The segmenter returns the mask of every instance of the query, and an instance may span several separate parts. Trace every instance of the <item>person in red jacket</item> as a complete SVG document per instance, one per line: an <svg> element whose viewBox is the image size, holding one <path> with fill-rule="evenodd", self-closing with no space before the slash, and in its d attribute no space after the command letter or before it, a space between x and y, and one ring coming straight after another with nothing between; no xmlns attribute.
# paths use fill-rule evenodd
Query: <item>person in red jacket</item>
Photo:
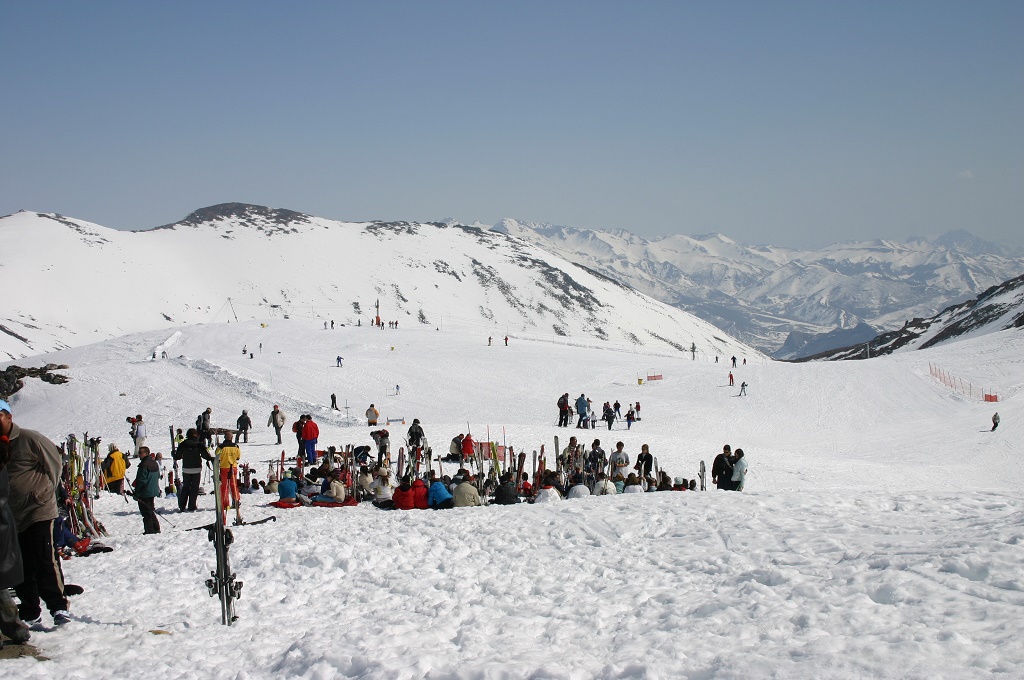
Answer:
<svg viewBox="0 0 1024 680"><path fill-rule="evenodd" d="M317 425L313 420L311 416L306 416L306 420L302 427L302 431L301 436L303 443L307 465L311 467L315 465L317 460L317 456L316 447L319 434L319 429Z"/></svg>
<svg viewBox="0 0 1024 680"><path fill-rule="evenodd" d="M405 510L410 510L415 509L415 495L412 489L411 483L411 479L408 475L402 478L400 486L392 492L392 500L396 509Z"/></svg>
<svg viewBox="0 0 1024 680"><path fill-rule="evenodd" d="M475 454L475 442L470 434L467 434L462 441L462 460L464 464L468 460L472 460Z"/></svg>
<svg viewBox="0 0 1024 680"><path fill-rule="evenodd" d="M429 509L428 498L429 491L425 482L421 479L415 479L412 484L412 489L414 500L414 507L417 509Z"/></svg>

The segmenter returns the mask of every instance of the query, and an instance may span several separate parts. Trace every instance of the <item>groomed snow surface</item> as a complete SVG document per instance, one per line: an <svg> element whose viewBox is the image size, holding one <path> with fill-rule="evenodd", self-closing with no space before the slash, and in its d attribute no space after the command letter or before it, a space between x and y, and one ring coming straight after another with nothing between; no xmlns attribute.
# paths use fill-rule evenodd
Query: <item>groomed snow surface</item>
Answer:
<svg viewBox="0 0 1024 680"><path fill-rule="evenodd" d="M546 505L384 513L371 507L272 509L267 495L242 498L248 520L276 513L278 522L236 529L231 562L244 586L234 627L221 626L219 604L205 589L215 556L205 532L183 530L212 521L212 496L200 497L200 513L177 515L175 499L159 499L165 533L144 537L136 506L106 494L96 505L115 552L65 561L66 579L87 589L72 601L72 624L32 636L46 662L26 658L2 662L0 676L14 678L678 678L941 678L1024 677L1024 651L1019 632L1024 596L1024 505L1020 464L1024 336L1012 330L931 350L859 362L794 365L754 361L735 370L736 383L749 382L749 397L727 386L727 364L518 339L488 347L485 336L450 331L347 328L325 331L313 321L275 321L266 329L257 323L199 326L132 336L40 357L39 362L69 363L70 383L58 387L31 380L12 400L17 423L59 439L86 430L127 447L125 415L145 414L153 448L167 452L167 425L186 427L209 405L217 426L230 426L245 407L257 427L242 455L262 475L281 451L264 425L271 405L278 402L290 418L311 411L321 426L321 446L370 443L362 413L370 402L408 423L389 426L397 444L415 416L437 449L465 430L531 451L559 437L599 438L608 450L620 438L633 459L645 442L672 476L694 477L700 460L708 465L725 442L744 449L751 467L746 492L662 493L581 499ZM643 419L632 431L555 429L555 399L565 391L595 400L641 401ZM929 360L963 379L999 392L1001 404L983 403L949 391L928 376ZM325 408L332 391L353 407L351 419ZM637 386L650 369L665 380ZM988 432L993 411L1002 414L1000 430ZM150 359L157 347L167 347L169 360Z"/></svg>

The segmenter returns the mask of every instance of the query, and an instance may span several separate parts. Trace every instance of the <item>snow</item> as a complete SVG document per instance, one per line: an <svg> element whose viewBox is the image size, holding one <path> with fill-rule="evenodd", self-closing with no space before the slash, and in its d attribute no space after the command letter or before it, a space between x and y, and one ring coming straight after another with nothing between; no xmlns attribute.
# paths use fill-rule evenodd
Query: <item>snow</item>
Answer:
<svg viewBox="0 0 1024 680"><path fill-rule="evenodd" d="M732 372L749 386L749 397L727 386L727 364L564 342L514 337L489 348L484 331L347 327L324 331L320 319L267 319L145 332L37 357L38 363L67 363L70 382L56 387L31 378L12 399L16 422L58 440L82 430L126 446L124 416L142 412L151 428L150 444L164 451L167 425L187 427L204 407L212 406L215 425L228 426L247 408L257 429L242 453L261 477L280 452L264 423L274 402L291 417L310 411L321 425L321 446L370 443L361 413L373 401L385 417L419 418L436 449L470 425L473 433L531 451L559 436L624 442L632 460L646 442L670 475L693 477L701 459L708 465L725 442L745 450L750 466L746 492L665 493L592 497L547 504L405 512L360 508L273 510L266 495L242 498L248 520L276 513L278 522L236 529L231 561L244 586L235 626L225 628L204 584L215 557L204 531L183 531L212 521L212 497L200 497L200 514L174 514L175 499L157 499L165 532L145 537L136 506L106 495L96 503L115 552L65 561L66 579L87 589L72 600L72 624L32 636L46 662L24 659L2 662L3 677L20 678L716 678L946 678L1021 677L1024 649L1017 631L1024 599L1024 472L1020 468L1024 337L1016 330L869 361L788 365L755 358ZM643 420L630 429L557 430L555 400L563 391L603 400L641 401ZM996 386L1003 403L972 401L929 378L929 361L974 383ZM326 407L331 392L353 407L351 419ZM992 411L1002 414L1000 430L988 432ZM637 385L651 368L665 380ZM399 442L408 425L393 424ZM150 358L162 346L170 359Z"/></svg>

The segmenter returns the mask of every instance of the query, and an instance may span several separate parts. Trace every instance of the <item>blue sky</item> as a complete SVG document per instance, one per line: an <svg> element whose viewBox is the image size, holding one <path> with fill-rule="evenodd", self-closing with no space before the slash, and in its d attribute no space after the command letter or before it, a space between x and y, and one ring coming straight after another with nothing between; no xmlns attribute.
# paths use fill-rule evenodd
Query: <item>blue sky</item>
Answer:
<svg viewBox="0 0 1024 680"><path fill-rule="evenodd" d="M146 228L176 221L195 208L227 201L253 202L339 219L477 220L492 223L505 217L600 229L623 228L645 236L717 231L750 243L813 247L837 240L934 234L961 228L991 240L1024 244L1024 2L464 2L295 2L1 3L0 215L19 210L54 211L119 228Z"/></svg>

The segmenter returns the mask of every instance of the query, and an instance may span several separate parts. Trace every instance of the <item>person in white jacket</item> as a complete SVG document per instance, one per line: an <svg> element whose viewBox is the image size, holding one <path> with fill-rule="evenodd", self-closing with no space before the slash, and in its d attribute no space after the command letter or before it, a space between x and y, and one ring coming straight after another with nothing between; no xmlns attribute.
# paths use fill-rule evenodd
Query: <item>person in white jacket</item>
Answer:
<svg viewBox="0 0 1024 680"><path fill-rule="evenodd" d="M576 474L573 478L573 485L569 490L566 496L566 499L571 499L580 498L591 495L589 488L584 483L583 474Z"/></svg>
<svg viewBox="0 0 1024 680"><path fill-rule="evenodd" d="M743 491L747 469L747 463L742 449L736 449L735 453L736 459L734 463L732 479L734 491Z"/></svg>
<svg viewBox="0 0 1024 680"><path fill-rule="evenodd" d="M630 473L625 482L625 486L623 492L624 494L629 493L644 493L644 488L641 484L641 481L634 473Z"/></svg>
<svg viewBox="0 0 1024 680"><path fill-rule="evenodd" d="M602 472L597 475L597 482L593 491L593 495L597 496L608 495L617 495L617 490L615 484L611 481L605 473Z"/></svg>
<svg viewBox="0 0 1024 680"><path fill-rule="evenodd" d="M609 455L610 476L613 480L619 473L625 478L629 476L630 459L628 455L624 450L624 443L620 441L616 443L616 450Z"/></svg>
<svg viewBox="0 0 1024 680"><path fill-rule="evenodd" d="M562 496L556 487L554 482L553 473L549 473L540 489L537 491L534 502L536 503L553 502L562 500Z"/></svg>

